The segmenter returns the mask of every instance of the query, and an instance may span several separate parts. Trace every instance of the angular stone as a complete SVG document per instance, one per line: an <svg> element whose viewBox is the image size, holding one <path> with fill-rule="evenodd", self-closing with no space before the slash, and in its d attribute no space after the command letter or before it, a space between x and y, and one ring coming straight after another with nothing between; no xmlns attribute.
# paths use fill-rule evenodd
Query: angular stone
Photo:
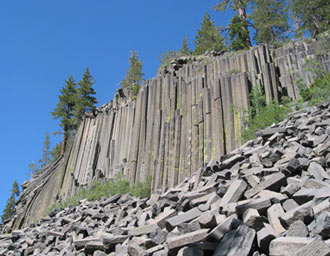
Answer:
<svg viewBox="0 0 330 256"><path fill-rule="evenodd" d="M128 237L127 235L115 235L108 233L103 233L102 236L102 240L105 247L112 247L116 245L116 244L120 244L124 242Z"/></svg>
<svg viewBox="0 0 330 256"><path fill-rule="evenodd" d="M307 237L309 233L307 228L303 221L298 220L298 221L293 222L290 226L286 235L288 237Z"/></svg>
<svg viewBox="0 0 330 256"><path fill-rule="evenodd" d="M267 209L267 214L268 220L273 229L278 236L286 231L282 225L279 219L279 217L283 215L284 213L284 211L280 204L275 204L273 205Z"/></svg>
<svg viewBox="0 0 330 256"><path fill-rule="evenodd" d="M305 222L306 219L310 218L312 214L312 210L313 202L311 201L302 205L287 212L280 216L281 223L288 227L294 222L298 220Z"/></svg>
<svg viewBox="0 0 330 256"><path fill-rule="evenodd" d="M316 179L319 180L330 179L330 176L326 173L321 165L315 162L311 162L308 168L308 172Z"/></svg>
<svg viewBox="0 0 330 256"><path fill-rule="evenodd" d="M204 252L200 249L192 247L188 248L190 247L183 247L185 248L181 248L177 254L177 256L204 256Z"/></svg>
<svg viewBox="0 0 330 256"><path fill-rule="evenodd" d="M213 228L218 225L217 224L216 218L213 212L209 211L205 211L207 212L203 212L198 219L198 220L200 224L201 228Z"/></svg>
<svg viewBox="0 0 330 256"><path fill-rule="evenodd" d="M286 179L284 174L280 173L275 173L268 176L267 179L263 181L255 187L248 190L244 194L246 198L251 198L251 197L265 189L267 189L275 191L279 189L282 186L286 184Z"/></svg>
<svg viewBox="0 0 330 256"><path fill-rule="evenodd" d="M184 223L192 220L200 216L202 212L197 208L193 208L193 209L173 217L166 220L166 227L168 231L172 231L175 227L182 223Z"/></svg>
<svg viewBox="0 0 330 256"><path fill-rule="evenodd" d="M177 236L172 237L167 239L167 242L166 240L169 249L172 249L185 246L196 242L202 241L207 235L209 229L202 229L189 233Z"/></svg>
<svg viewBox="0 0 330 256"><path fill-rule="evenodd" d="M275 239L271 241L269 249L269 255L272 256L288 256L293 255L303 247L312 242L314 238L298 237L281 237Z"/></svg>
<svg viewBox="0 0 330 256"><path fill-rule="evenodd" d="M232 215L227 218L221 223L217 226L209 233L209 237L216 241L220 241L225 234L231 230L239 226L240 224L240 222L235 215Z"/></svg>
<svg viewBox="0 0 330 256"><path fill-rule="evenodd" d="M244 256L248 256L251 250L251 249L256 232L252 229L248 227L245 225L241 225L235 230L233 230L227 233L226 234L220 242L216 250L213 255L216 256L238 256L236 255Z"/></svg>
<svg viewBox="0 0 330 256"><path fill-rule="evenodd" d="M257 232L257 240L259 248L261 248L261 250L267 254L269 253L269 246L270 242L276 238L277 236L275 232L270 225L265 223L265 224L264 228L263 228Z"/></svg>
<svg viewBox="0 0 330 256"><path fill-rule="evenodd" d="M286 211L292 210L293 209L299 207L299 203L298 205L293 199L290 199L286 200L283 204L283 209Z"/></svg>
<svg viewBox="0 0 330 256"><path fill-rule="evenodd" d="M242 180L235 180L230 186L227 191L223 197L221 201L221 205L225 205L229 203L237 202L246 190L247 186L246 182L245 182Z"/></svg>
<svg viewBox="0 0 330 256"><path fill-rule="evenodd" d="M157 230L158 228L159 230L159 226L156 224L150 224L152 225L141 226L143 227L138 227L128 231L128 235L131 236L135 236L147 234L151 233Z"/></svg>
<svg viewBox="0 0 330 256"><path fill-rule="evenodd" d="M327 239L330 238L330 213L325 211L321 213L321 214L317 216L316 221L315 228L313 229L313 233L319 235L323 237L323 239Z"/></svg>
<svg viewBox="0 0 330 256"><path fill-rule="evenodd" d="M314 240L306 245L299 251L295 254L293 255L296 256L330 256L330 249L328 245L324 242L318 239L314 239Z"/></svg>
<svg viewBox="0 0 330 256"><path fill-rule="evenodd" d="M260 198L262 199L254 199L246 203L236 206L236 211L238 215L242 215L246 210L250 208L255 209L259 211L264 211L270 207L271 206L271 202L270 199L266 199Z"/></svg>
<svg viewBox="0 0 330 256"><path fill-rule="evenodd" d="M267 222L267 220L264 216L260 216L260 215L256 209L254 209L250 208L245 211L243 215L243 223L248 226L258 231L262 228L264 227L264 222Z"/></svg>

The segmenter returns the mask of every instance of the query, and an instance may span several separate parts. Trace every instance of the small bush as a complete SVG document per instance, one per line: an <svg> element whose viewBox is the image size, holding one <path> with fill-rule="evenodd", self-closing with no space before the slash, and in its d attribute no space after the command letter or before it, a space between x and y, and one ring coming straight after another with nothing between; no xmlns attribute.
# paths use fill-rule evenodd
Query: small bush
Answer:
<svg viewBox="0 0 330 256"><path fill-rule="evenodd" d="M101 184L98 182L94 182L91 187L92 188L87 189L83 189L75 194L73 197L67 199L60 203L56 203L52 205L49 211L50 212L55 209L62 209L71 206L77 206L80 200L86 199L90 201L98 200L101 198L107 198L113 195L118 194L129 194L133 196L141 198L145 198L149 196L151 191L151 177L147 177L146 182L139 182L131 186L130 187L129 181L121 178L122 177L117 177L117 178L109 180L103 184Z"/></svg>
<svg viewBox="0 0 330 256"><path fill-rule="evenodd" d="M255 138L255 131L266 128L274 123L280 122L286 118L288 113L290 109L287 105L280 105L275 102L269 103L271 104L266 105L266 99L262 91L257 87L253 87L250 97L251 101L251 107L247 117L246 123L248 128L242 131L242 137L244 141L247 141Z"/></svg>
<svg viewBox="0 0 330 256"><path fill-rule="evenodd" d="M300 96L303 101L309 101L311 105L315 105L325 101L329 101L330 99L330 73L327 73L314 81L310 88L309 88L301 82L299 83L298 84Z"/></svg>

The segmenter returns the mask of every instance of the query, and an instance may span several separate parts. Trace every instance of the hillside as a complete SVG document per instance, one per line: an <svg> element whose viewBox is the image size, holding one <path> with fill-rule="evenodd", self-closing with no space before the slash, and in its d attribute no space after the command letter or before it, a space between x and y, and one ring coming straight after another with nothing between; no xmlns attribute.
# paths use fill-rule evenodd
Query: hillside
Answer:
<svg viewBox="0 0 330 256"><path fill-rule="evenodd" d="M119 174L128 179L132 184L150 177L153 192L163 192L178 185L198 169L207 165L212 160L216 160L242 145L241 129L244 125L244 115L250 106L250 93L253 87L263 88L268 103L272 101L279 102L284 95L294 100L298 98L298 78L308 86L314 81L315 74L308 69L308 59L318 61L324 70L330 71L330 55L322 49L328 38L316 41L291 43L281 48L274 49L265 45L257 46L248 51L220 54L214 52L197 57L183 57L172 61L170 65L162 69L156 77L145 82L136 97L132 97L127 91L120 89L111 102L102 106L92 113L87 113L77 132L71 149L60 159L39 175L23 184L24 189L18 202L16 215L9 226L21 228L40 219L54 202L74 195L79 189L89 187L93 181L112 178Z"/></svg>
<svg viewBox="0 0 330 256"><path fill-rule="evenodd" d="M82 200L78 206L53 211L49 216L42 218L39 224L33 224L26 228L7 234L0 235L0 255L82 255L152 255L156 256L167 255L243 255L299 256L308 255L330 255L329 241L330 181L329 158L330 150L330 104L326 103L316 107L304 109L289 115L287 119L259 132L259 137L234 150L187 177L177 186L160 195L154 194L148 199L140 199L120 194L93 202Z"/></svg>

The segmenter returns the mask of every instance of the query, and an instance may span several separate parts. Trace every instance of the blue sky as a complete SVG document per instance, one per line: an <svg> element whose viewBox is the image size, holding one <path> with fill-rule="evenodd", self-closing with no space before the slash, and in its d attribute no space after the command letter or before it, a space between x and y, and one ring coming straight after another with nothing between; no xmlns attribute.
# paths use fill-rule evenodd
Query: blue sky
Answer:
<svg viewBox="0 0 330 256"><path fill-rule="evenodd" d="M205 13L209 12L216 25L227 26L233 12L219 13L210 8L216 4L218 0L168 0L164 1L154 0L124 0L120 1L108 0L89 1L85 0L60 0L54 1L36 0L24 1L13 0L0 2L0 58L1 96L0 105L2 113L0 120L0 190L0 209L1 213L10 194L10 189L15 179L21 184L28 178L28 163L37 162L41 157L44 138L47 131L51 134L59 129L58 121L52 119L51 112L57 103L59 92L67 78L72 74L77 82L88 66L96 82L94 85L100 105L111 100L129 66L128 61L131 49L136 50L144 64L143 69L146 79L153 77L156 73L159 65L158 56L165 51L180 48L183 37L188 35L189 41L193 40ZM50 137L53 144L60 138Z"/></svg>

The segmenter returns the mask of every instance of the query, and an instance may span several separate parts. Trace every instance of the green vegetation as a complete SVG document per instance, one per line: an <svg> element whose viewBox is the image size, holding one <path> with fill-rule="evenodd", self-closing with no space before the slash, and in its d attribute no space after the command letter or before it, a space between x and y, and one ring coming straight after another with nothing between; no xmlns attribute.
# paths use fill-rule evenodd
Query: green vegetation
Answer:
<svg viewBox="0 0 330 256"><path fill-rule="evenodd" d="M14 208L16 202L16 198L18 197L20 192L19 190L19 186L16 180L15 180L12 186L11 193L11 194L8 200L5 208L3 211L3 215L1 216L2 220L2 223L13 214Z"/></svg>
<svg viewBox="0 0 330 256"><path fill-rule="evenodd" d="M133 50L132 49L131 54L129 60L130 67L128 69L125 77L121 82L122 87L125 87L131 90L133 95L137 95L138 92L141 85L143 81L143 77L144 73L142 71L142 67L143 63L139 60L137 53Z"/></svg>
<svg viewBox="0 0 330 256"><path fill-rule="evenodd" d="M316 105L323 102L328 101L330 101L330 73L328 73L316 79L313 83L309 88L305 85L302 82L298 83L299 91L301 98L303 102L309 101L310 106L311 105Z"/></svg>
<svg viewBox="0 0 330 256"><path fill-rule="evenodd" d="M54 209L60 209L65 208L70 206L74 206L78 205L79 201L83 199L86 199L90 201L94 201L103 198L107 198L113 195L118 194L128 194L136 197L143 198L150 196L151 188L151 177L147 177L146 182L138 182L133 185L130 185L128 180L122 179L121 177L117 177L117 178L109 180L103 184L96 182L93 183L90 189L83 189L77 193L72 197L65 200L63 202L54 204L50 209L50 211Z"/></svg>
<svg viewBox="0 0 330 256"><path fill-rule="evenodd" d="M271 104L266 104L266 99L262 91L258 87L254 87L252 90L250 98L251 98L251 107L249 113L247 113L247 117L246 124L247 129L242 131L242 137L244 141L247 141L255 138L255 132L258 130L263 129L273 124L273 123L277 123L285 119L290 110L289 106L285 105L280 105L275 102L269 103Z"/></svg>
<svg viewBox="0 0 330 256"><path fill-rule="evenodd" d="M246 11L250 3L250 0L220 0L220 1L217 5L213 7L215 10L223 12L224 11L225 11L229 6L232 10L237 11L237 15L241 21L242 25L242 29L246 32L242 33L244 36L245 42L242 44L248 48L252 46L252 44L250 38L248 27L248 23Z"/></svg>
<svg viewBox="0 0 330 256"><path fill-rule="evenodd" d="M308 31L312 37L314 37L319 34L326 31L330 29L330 1L326 0L291 0L291 10L293 14L293 18L295 22L296 27L296 31L295 33L296 37L301 37Z"/></svg>
<svg viewBox="0 0 330 256"><path fill-rule="evenodd" d="M242 131L242 136L244 141L247 141L251 139L255 138L255 131L266 128L274 123L278 123L286 118L291 109L290 104L290 99L287 97L282 97L281 100L282 105L280 105L275 102L273 102L267 105L265 97L263 92L257 87L253 87L250 97L251 101L251 108L247 114L246 123L246 129ZM324 73L320 70L313 72L319 75L309 88L304 84L300 81L298 84L301 99L297 102L309 102L309 105L312 106L319 104L323 102L330 101L330 73ZM314 69L316 64L318 63L314 63Z"/></svg>
<svg viewBox="0 0 330 256"><path fill-rule="evenodd" d="M161 63L161 65L160 69L164 67L169 65L171 60L177 58L179 58L183 56L188 56L192 54L192 51L189 46L189 42L187 37L185 36L184 36L181 49L172 51L171 50L167 51L166 52L161 54L158 58Z"/></svg>
<svg viewBox="0 0 330 256"><path fill-rule="evenodd" d="M201 28L197 31L197 34L194 41L195 45L195 50L194 48L193 54L196 55L204 54L206 50L211 51L222 51L226 49L226 47L224 43L224 38L221 36L220 31L221 26L215 26L213 21L210 18L210 14L206 13L201 24Z"/></svg>
<svg viewBox="0 0 330 256"><path fill-rule="evenodd" d="M76 95L74 95L74 104L72 113L73 117L71 121L72 121L73 129L77 129L82 119L85 112L89 112L93 110L98 102L96 98L92 95L95 95L96 93L92 86L95 82L93 79L93 77L90 73L88 68L87 68L84 74L82 79L78 84L79 86L76 91Z"/></svg>
<svg viewBox="0 0 330 256"><path fill-rule="evenodd" d="M235 15L232 19L230 24L229 25L229 49L232 51L246 50L249 49L250 45L248 43L250 39L249 38L249 30L246 30L247 26L248 25L246 21L242 21L239 17L239 16Z"/></svg>
<svg viewBox="0 0 330 256"><path fill-rule="evenodd" d="M252 12L250 16L253 21L253 25L257 32L254 37L255 41L260 44L262 43L273 44L278 44L283 41L286 40L289 27L288 18L288 10L285 0L252 0Z"/></svg>

